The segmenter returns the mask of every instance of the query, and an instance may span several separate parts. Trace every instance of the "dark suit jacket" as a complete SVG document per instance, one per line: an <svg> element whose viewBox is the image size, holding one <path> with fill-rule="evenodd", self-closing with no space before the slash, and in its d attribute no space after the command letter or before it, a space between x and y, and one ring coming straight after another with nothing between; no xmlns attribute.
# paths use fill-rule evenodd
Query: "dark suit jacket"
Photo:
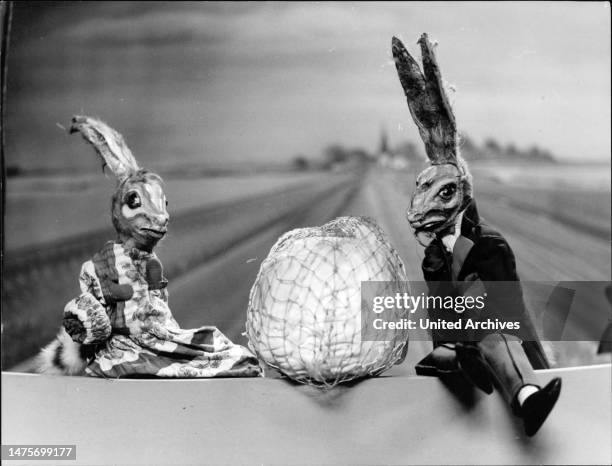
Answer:
<svg viewBox="0 0 612 466"><path fill-rule="evenodd" d="M496 319L503 322L516 321L520 323L520 330L503 330L502 333L514 334L523 340L523 346L532 365L536 368L545 368L549 366L525 303L513 253L507 242L501 234L484 223L479 216L473 199L464 213L461 228L461 233L454 247L453 253L448 253L439 238L435 240L426 248L422 268L425 279L428 283L430 295L441 296L454 296L487 293L486 306L483 311L471 310L459 314L448 310L429 310L430 319L444 318L455 320L471 318L475 320ZM435 345L460 339L478 341L491 332L486 330L472 331L468 334L462 333L461 338L457 338L457 331L436 330L431 333Z"/></svg>

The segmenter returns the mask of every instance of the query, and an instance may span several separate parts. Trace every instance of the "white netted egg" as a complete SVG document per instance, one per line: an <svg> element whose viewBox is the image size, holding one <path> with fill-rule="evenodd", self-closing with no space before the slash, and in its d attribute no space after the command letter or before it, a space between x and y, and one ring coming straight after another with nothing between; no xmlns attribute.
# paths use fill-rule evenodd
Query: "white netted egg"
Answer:
<svg viewBox="0 0 612 466"><path fill-rule="evenodd" d="M284 234L277 242L261 265L259 273L251 290L247 314L246 331L250 347L261 361L296 381L329 387L341 382L369 375L377 375L399 361L407 341L406 333L396 332L389 341L361 341L361 281L406 282L404 265L380 228L370 219L359 217L341 217L320 227L297 229Z"/></svg>

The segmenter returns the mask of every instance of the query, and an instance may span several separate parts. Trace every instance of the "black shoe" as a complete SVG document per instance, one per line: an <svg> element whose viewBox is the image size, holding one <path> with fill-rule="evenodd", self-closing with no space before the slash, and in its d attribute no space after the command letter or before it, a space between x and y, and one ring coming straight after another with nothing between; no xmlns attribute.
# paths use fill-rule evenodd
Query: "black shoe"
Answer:
<svg viewBox="0 0 612 466"><path fill-rule="evenodd" d="M456 343L455 348L457 357L457 361L462 371L471 382L477 387L489 395L493 392L493 384L491 370L489 365L484 358L479 348L475 345Z"/></svg>
<svg viewBox="0 0 612 466"><path fill-rule="evenodd" d="M521 410L521 416L523 419L524 429L527 436L531 437L538 431L552 410L559 397L561 388L561 378L554 378L543 388L534 393L527 398L522 405Z"/></svg>

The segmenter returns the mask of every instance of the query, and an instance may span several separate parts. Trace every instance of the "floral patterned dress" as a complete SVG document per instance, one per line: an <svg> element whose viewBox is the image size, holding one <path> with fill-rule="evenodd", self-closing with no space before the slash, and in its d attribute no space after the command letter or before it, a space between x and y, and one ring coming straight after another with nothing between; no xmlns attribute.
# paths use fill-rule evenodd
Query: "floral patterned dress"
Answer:
<svg viewBox="0 0 612 466"><path fill-rule="evenodd" d="M88 375L106 377L189 377L262 376L257 358L246 348L234 344L214 326L205 326L194 329L180 329L168 306L168 294L164 284L151 290L147 274L152 263L161 270L161 265L155 254L133 249L128 251L122 243L110 242L90 260L83 264L79 279L82 294L67 304L64 313L64 326L75 341L93 347L93 358L85 370ZM112 284L130 285L133 291L130 299L111 299L108 290Z"/></svg>

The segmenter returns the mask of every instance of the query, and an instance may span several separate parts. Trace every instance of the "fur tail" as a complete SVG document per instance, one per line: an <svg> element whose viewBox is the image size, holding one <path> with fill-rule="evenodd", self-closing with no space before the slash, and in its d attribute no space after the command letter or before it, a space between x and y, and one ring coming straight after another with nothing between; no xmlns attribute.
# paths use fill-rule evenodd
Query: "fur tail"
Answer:
<svg viewBox="0 0 612 466"><path fill-rule="evenodd" d="M84 373L87 361L83 354L83 349L81 344L74 342L68 333L62 328L56 338L44 348L37 357L36 366L36 371L39 373L55 375L80 375Z"/></svg>

